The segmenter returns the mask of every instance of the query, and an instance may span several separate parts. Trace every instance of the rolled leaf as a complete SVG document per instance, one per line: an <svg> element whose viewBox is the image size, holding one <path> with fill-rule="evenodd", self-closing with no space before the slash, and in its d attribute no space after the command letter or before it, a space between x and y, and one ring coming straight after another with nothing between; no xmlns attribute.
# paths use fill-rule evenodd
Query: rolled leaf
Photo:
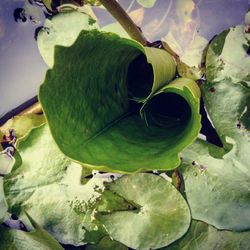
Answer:
<svg viewBox="0 0 250 250"><path fill-rule="evenodd" d="M52 70L48 71L44 82L40 89L39 98L50 127L51 132L57 144L63 153L72 159L88 167L101 170L128 173L144 170L157 169L171 169L176 167L180 161L178 154L185 147L191 143L198 134L199 126L199 91L196 86L195 91L189 87L190 82L183 80L183 87L175 91L176 95L169 102L166 94L162 104L157 107L155 111L167 115L172 116L171 112L167 114L169 109L166 105L171 105L172 109L178 109L175 99L182 99L180 109L191 109L190 116L183 122L179 121L163 125L153 124L149 126L141 119L139 112L142 104L154 98L154 94L168 82L175 75L175 64L171 56L165 51L154 48L145 48L135 41L121 38L111 33L105 33L94 31L83 31L78 38L74 45L68 48L56 47L55 64ZM185 138L186 129L191 126L190 138L181 140L183 135ZM194 124L189 124L189 118L191 119L196 116Z"/></svg>

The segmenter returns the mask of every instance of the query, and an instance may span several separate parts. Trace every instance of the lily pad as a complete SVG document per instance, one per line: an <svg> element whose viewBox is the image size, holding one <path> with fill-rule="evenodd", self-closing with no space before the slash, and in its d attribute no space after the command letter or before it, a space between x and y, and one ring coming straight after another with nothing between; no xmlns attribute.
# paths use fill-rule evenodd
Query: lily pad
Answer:
<svg viewBox="0 0 250 250"><path fill-rule="evenodd" d="M249 168L250 156L249 152L250 144L249 138L250 120L249 109L250 91L248 85L247 71L243 69L240 76L239 68L248 69L250 58L246 53L243 55L241 50L238 54L232 52L225 67L221 69L221 65L217 63L229 45L235 44L235 49L242 47L246 43L243 38L243 34L236 37L235 33L240 34L240 26L223 32L214 39L209 47L207 60L208 80L202 87L202 92L206 108L210 117L223 144L223 148L219 148L206 142L199 140L183 152L183 165L181 169L184 177L186 196L191 209L192 217L195 219L204 221L209 224L213 225L219 229L223 229L239 231L250 229L250 166ZM232 63L234 56L238 66L237 71ZM240 54L245 60L238 61ZM224 75L225 71L229 74Z"/></svg>
<svg viewBox="0 0 250 250"><path fill-rule="evenodd" d="M63 12L56 15L51 19L46 19L43 29L39 32L37 38L39 51L43 58L46 63L50 68L53 67L54 61L54 49L56 45L66 46L70 46L74 43L78 36L81 31L85 29L94 29L98 28L96 21L93 21L92 17L87 14L76 11L66 11L68 12Z"/></svg>
<svg viewBox="0 0 250 250"><path fill-rule="evenodd" d="M206 77L209 82L218 82L228 78L230 78L234 83L238 83L244 81L247 86L250 87L250 70L249 72L250 64L250 57L247 53L249 46L248 40L245 36L244 27L243 25L238 25L240 26L233 27L223 32L214 39L208 50L206 62Z"/></svg>
<svg viewBox="0 0 250 250"><path fill-rule="evenodd" d="M138 3L145 8L150 8L154 6L157 0L137 0Z"/></svg>
<svg viewBox="0 0 250 250"><path fill-rule="evenodd" d="M35 231L29 232L25 232L20 230L12 229L5 227L0 225L0 241L1 249L11 249L24 250L28 249L41 250L39 249L48 250L63 250L63 247L48 233L43 229L30 217L29 218L29 219L35 229Z"/></svg>
<svg viewBox="0 0 250 250"><path fill-rule="evenodd" d="M134 249L154 249L168 245L184 235L188 229L190 224L190 212L187 204L179 192L175 188L173 185L161 177L150 174L141 173L122 177L114 182L108 185L108 190L134 204L135 209L126 211L122 210L107 210L107 211L97 215L97 219L103 223L110 237Z"/></svg>
<svg viewBox="0 0 250 250"><path fill-rule="evenodd" d="M28 114L27 115L23 115L15 116L7 121L0 129L0 130L3 134L8 135L10 130L13 131L14 131L14 135L16 138L20 138L26 135L33 127L37 127L46 122L44 115Z"/></svg>
<svg viewBox="0 0 250 250"><path fill-rule="evenodd" d="M101 240L98 244L92 245L88 245L86 246L86 250L118 250L128 250L128 248L120 243L121 242L114 241L116 240L112 240L107 236L102 239Z"/></svg>
<svg viewBox="0 0 250 250"><path fill-rule="evenodd" d="M3 187L3 179L4 178L0 177L0 223L4 220L7 213L8 208L7 203L5 199L5 197Z"/></svg>
<svg viewBox="0 0 250 250"><path fill-rule="evenodd" d="M100 195L98 189L102 189L104 179L92 179L85 185L81 184L82 167L75 163L73 163L60 152L55 143L49 131L48 125L46 124L32 130L27 136L19 140L17 147L22 159L22 163L18 166L8 175L4 179L4 188L7 202L11 212L17 215L21 215L22 210L27 211L41 226L55 237L59 241L66 244L80 245L91 242L97 242L102 238L104 234L101 227L99 228L91 218L92 209L90 207Z"/></svg>
<svg viewBox="0 0 250 250"><path fill-rule="evenodd" d="M188 231L186 235L182 238L169 246L160 250L170 250L193 249L206 250L209 249L217 250L240 249L249 249L250 243L250 232L240 232L220 231L213 227L205 223L193 220L191 226Z"/></svg>
<svg viewBox="0 0 250 250"><path fill-rule="evenodd" d="M40 89L39 97L53 136L59 147L65 155L87 167L112 172L134 172L146 169L173 169L180 163L179 152L193 141L196 137L200 128L199 119L199 89L196 85L195 91L189 87L190 82L184 78L181 89L176 82L171 86L173 94L166 93L161 95L158 107L154 108L156 113L164 119L168 116L175 117L174 123L156 124L147 125L140 117L139 112L142 102L146 107L148 101L155 98L154 94L170 80L175 74L175 65L171 56L163 50L152 48L145 48L135 41L121 38L114 34L95 31L83 31L78 38L74 45L69 48L57 47L56 52L56 62L54 68L48 71L45 81ZM190 117L183 121L178 114L168 113L169 109L163 107L169 107L174 112L177 99L181 101L179 110L189 110ZM181 140L182 136L186 138L187 133L193 134L187 139ZM191 117L197 117L189 124ZM186 129L187 127L192 128L189 133ZM139 103L132 100L136 99Z"/></svg>

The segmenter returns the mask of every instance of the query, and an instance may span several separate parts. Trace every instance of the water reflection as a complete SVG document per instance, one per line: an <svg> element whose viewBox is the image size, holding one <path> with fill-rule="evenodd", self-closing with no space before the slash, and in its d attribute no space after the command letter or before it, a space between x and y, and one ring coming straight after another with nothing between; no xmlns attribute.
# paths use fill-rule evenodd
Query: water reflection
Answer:
<svg viewBox="0 0 250 250"><path fill-rule="evenodd" d="M39 86L43 80L47 68L38 51L36 42L34 38L43 22L45 17L43 9L34 4L32 5L29 1L19 0L11 1L5 0L1 0L0 15L0 117L9 111L32 97L37 93ZM166 36L170 31L178 37L180 46L186 46L188 40L197 34L209 40L216 34L230 26L243 23L244 15L248 8L248 0L194 0L194 2L181 0L158 0L153 8L143 8L134 0L119 0L123 7L131 14L132 18L142 29L148 40L152 41L159 40ZM116 21L103 9L95 7L94 9L101 27ZM26 12L24 16L23 8Z"/></svg>

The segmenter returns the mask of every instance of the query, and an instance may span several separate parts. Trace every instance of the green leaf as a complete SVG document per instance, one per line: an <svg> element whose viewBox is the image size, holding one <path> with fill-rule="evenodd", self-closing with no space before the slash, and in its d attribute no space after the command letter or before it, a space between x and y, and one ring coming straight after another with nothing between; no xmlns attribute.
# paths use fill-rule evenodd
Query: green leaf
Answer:
<svg viewBox="0 0 250 250"><path fill-rule="evenodd" d="M18 159L16 159L17 153L15 153L15 157L12 156L13 151L14 153L14 149L13 147L9 147L4 150L0 152L0 175L5 175L11 172L11 171L13 167L16 163L17 160L18 162Z"/></svg>
<svg viewBox="0 0 250 250"><path fill-rule="evenodd" d="M194 249L205 250L210 249L217 250L240 249L249 249L250 243L250 232L240 232L220 231L211 226L204 223L193 220L190 228L185 236L168 247L160 249L163 250L181 250Z"/></svg>
<svg viewBox="0 0 250 250"><path fill-rule="evenodd" d="M94 245L88 245L86 246L86 250L117 250L128 250L128 248L120 243L114 240L112 240L107 236L103 238L98 244Z"/></svg>
<svg viewBox="0 0 250 250"><path fill-rule="evenodd" d="M46 122L45 119L44 115L28 114L27 115L23 115L15 116L7 121L0 129L3 134L8 135L10 130L14 130L14 134L16 138L20 138L26 135L33 127L37 127Z"/></svg>
<svg viewBox="0 0 250 250"><path fill-rule="evenodd" d="M249 9L245 16L245 21L244 34L249 43L250 43L250 11Z"/></svg>
<svg viewBox="0 0 250 250"><path fill-rule="evenodd" d="M53 11L53 7L52 6L53 0L42 0L43 3L48 10Z"/></svg>
<svg viewBox="0 0 250 250"><path fill-rule="evenodd" d="M5 197L3 187L3 179L4 178L0 177L0 225L5 218L7 213L8 207Z"/></svg>
<svg viewBox="0 0 250 250"><path fill-rule="evenodd" d="M177 64L177 70L180 76L189 78L195 80L200 79L204 74L204 68L201 66L204 62L205 51L208 44L208 40L201 36L196 34L189 40L187 34L182 34L182 30L180 27L177 31L173 32L170 31L163 39L163 43L164 47L168 46L178 55L180 60ZM186 33L190 33L191 31L187 29Z"/></svg>
<svg viewBox="0 0 250 250"><path fill-rule="evenodd" d="M226 32L224 31L213 40L208 50L207 64L208 76L208 81L201 87L206 108L209 115L223 144L223 148L219 148L204 141L198 140L191 146L183 152L183 164L181 170L184 177L186 196L191 209L193 219L201 220L218 228L223 229L239 231L250 229L250 166L249 168L250 156L249 152L250 144L249 138L250 120L249 106L250 92L248 85L248 80L245 73L248 68L250 58L245 52L244 56L240 50L238 55L233 50L229 59L228 55L225 67L228 74L224 75L224 69L220 69L221 65L216 63L230 46L236 50L240 48L245 42L243 39L243 28L240 33L239 26ZM243 60L238 62L240 53ZM211 72L211 65L215 66ZM237 38L234 32L238 33ZM239 69L242 69L241 76Z"/></svg>
<svg viewBox="0 0 250 250"><path fill-rule="evenodd" d="M49 131L48 125L46 124L32 130L27 136L19 140L17 147L22 159L21 165L16 167L14 171L4 178L4 187L6 198L11 212L19 216L22 210L27 211L41 226L55 237L59 241L66 244L80 245L89 242L98 242L104 235L101 225L100 227L92 220L92 204L97 200L100 195L99 189L103 189L103 179L93 178L85 185L81 185L81 181L82 167L77 164L73 163L61 153L55 144L53 139Z"/></svg>
<svg viewBox="0 0 250 250"><path fill-rule="evenodd" d="M244 26L239 25L223 32L213 40L212 44L209 47L207 55L206 64L207 80L210 82L217 82L229 78L235 83L240 83L238 82L244 81L247 86L250 87L250 74L249 70L250 66L250 58L247 54L247 50L249 49L249 45L248 41L245 36L244 30Z"/></svg>
<svg viewBox="0 0 250 250"><path fill-rule="evenodd" d="M63 250L63 247L48 233L44 230L28 215L28 217L35 229L35 231L30 232L26 232L19 230L7 228L3 226L0 225L0 245L1 249L9 249L24 250L28 249L41 250L39 249L48 250Z"/></svg>
<svg viewBox="0 0 250 250"><path fill-rule="evenodd" d="M156 0L137 0L138 4L139 4L145 8L150 8L154 6L156 2Z"/></svg>
<svg viewBox="0 0 250 250"><path fill-rule="evenodd" d="M72 45L75 41L82 30L94 29L98 28L98 26L91 16L87 14L76 11L69 11L60 13L52 17L52 19L46 19L44 27L38 34L37 38L39 51L45 62L50 68L53 67L54 61L54 49L56 45L66 46L67 47Z"/></svg>
<svg viewBox="0 0 250 250"><path fill-rule="evenodd" d="M109 184L107 188L116 195L125 199L133 203L136 209L124 211L124 210L107 211L97 215L97 219L101 221L104 225L111 238L120 242L134 249L154 249L165 246L173 242L183 236L189 228L190 220L190 215L189 208L185 201L179 192L175 189L173 185L161 177L150 174L140 173L141 174L136 174L124 176L114 182Z"/></svg>
<svg viewBox="0 0 250 250"><path fill-rule="evenodd" d="M180 163L179 152L193 141L196 137L200 128L199 121L199 89L192 80L183 79L181 84L175 83L165 93L159 94L159 98L153 95L175 75L175 65L171 56L166 51L153 48L145 48L135 41L121 38L113 34L94 31L83 31L78 38L74 45L69 48L57 47L55 56L56 62L52 70L48 71L44 82L40 89L39 97L53 136L57 144L64 154L76 161L90 168L114 172L134 172L146 169L173 169ZM140 104L128 99L130 98L136 99L140 102L144 102L144 106L154 110L159 120L162 114L163 124L151 123L149 127L141 118L139 114ZM176 101L180 104L179 110L188 110L190 117L183 117L184 111L175 113ZM152 107L154 98L160 102L158 107ZM167 116L171 116L167 124Z"/></svg>

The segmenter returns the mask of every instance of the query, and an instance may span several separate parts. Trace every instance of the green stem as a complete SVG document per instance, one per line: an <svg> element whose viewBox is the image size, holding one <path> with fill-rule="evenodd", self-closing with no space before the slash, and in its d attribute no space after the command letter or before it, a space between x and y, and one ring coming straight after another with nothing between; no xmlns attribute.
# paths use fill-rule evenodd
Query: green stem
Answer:
<svg viewBox="0 0 250 250"><path fill-rule="evenodd" d="M133 21L128 15L125 11L116 0L99 0L101 3L110 13L120 24L128 34L131 38L137 41L143 45L145 46L147 45L147 41L140 30Z"/></svg>

